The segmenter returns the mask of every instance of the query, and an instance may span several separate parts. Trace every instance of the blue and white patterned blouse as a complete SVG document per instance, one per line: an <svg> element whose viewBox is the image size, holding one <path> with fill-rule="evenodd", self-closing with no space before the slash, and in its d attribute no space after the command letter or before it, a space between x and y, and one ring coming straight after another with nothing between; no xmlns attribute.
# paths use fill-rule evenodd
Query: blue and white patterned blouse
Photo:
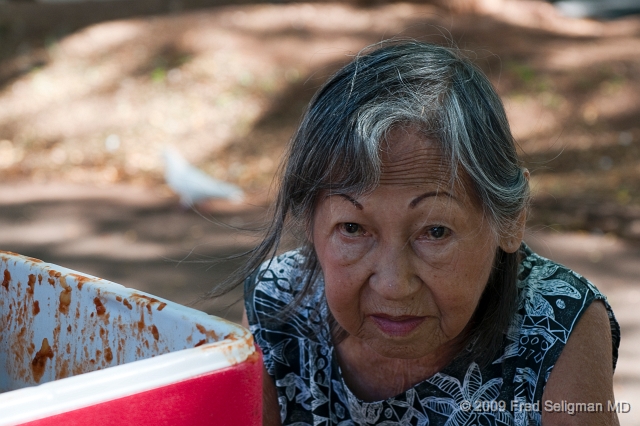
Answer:
<svg viewBox="0 0 640 426"><path fill-rule="evenodd" d="M612 334L614 369L620 340L619 326L605 297L589 281L567 268L535 254L523 243L523 260L520 265L518 277L519 305L502 348L494 362L482 369L475 363L454 361L440 372L400 394L384 401L364 402L353 395L343 380L330 334L327 318L328 311L323 284L315 286L316 292L297 308L287 322L274 326L303 284L305 272L300 267L304 258L296 251L287 252L273 260L267 270L267 262L260 267L261 277L253 292L251 278L246 281L245 304L251 331L264 354L264 363L276 386L283 425L342 425L441 425L452 426L475 425L506 425L527 426L540 424L541 414L533 404L540 401L549 375L580 316L594 300L602 300L608 312Z"/></svg>

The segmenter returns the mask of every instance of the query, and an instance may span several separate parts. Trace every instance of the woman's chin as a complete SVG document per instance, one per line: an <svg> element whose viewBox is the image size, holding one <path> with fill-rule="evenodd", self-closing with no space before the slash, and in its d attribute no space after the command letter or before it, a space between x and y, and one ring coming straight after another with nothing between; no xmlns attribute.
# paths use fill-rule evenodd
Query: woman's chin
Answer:
<svg viewBox="0 0 640 426"><path fill-rule="evenodd" d="M416 347L416 345L397 344L377 341L367 342L371 349L379 355L386 358L403 359L417 359L427 355L433 351L423 347Z"/></svg>
<svg viewBox="0 0 640 426"><path fill-rule="evenodd" d="M376 333L376 335L363 339L370 348L379 355L387 358L406 359L416 359L426 356L435 351L442 345L440 342L434 342L429 339L422 333L414 332L407 336L398 337L394 336L390 336L380 333Z"/></svg>

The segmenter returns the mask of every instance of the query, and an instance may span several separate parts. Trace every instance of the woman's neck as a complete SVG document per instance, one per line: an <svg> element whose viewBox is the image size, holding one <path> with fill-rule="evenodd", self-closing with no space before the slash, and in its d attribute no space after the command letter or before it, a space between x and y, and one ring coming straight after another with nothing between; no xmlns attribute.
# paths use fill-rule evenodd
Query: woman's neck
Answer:
<svg viewBox="0 0 640 426"><path fill-rule="evenodd" d="M384 400L402 393L439 372L450 363L459 351L459 345L453 345L434 351L421 358L411 359L388 358L380 355L360 339L350 336L335 346L339 364L345 382L354 395L364 401L370 402Z"/></svg>

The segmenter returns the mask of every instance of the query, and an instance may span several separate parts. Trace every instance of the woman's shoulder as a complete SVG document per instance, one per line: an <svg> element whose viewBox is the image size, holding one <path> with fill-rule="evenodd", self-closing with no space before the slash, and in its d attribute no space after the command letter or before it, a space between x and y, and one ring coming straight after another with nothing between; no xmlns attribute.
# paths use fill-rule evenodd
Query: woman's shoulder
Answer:
<svg viewBox="0 0 640 426"><path fill-rule="evenodd" d="M601 300L605 305L611 319L615 322L615 318L606 298L594 284L576 272L565 266L537 254L524 244L521 250L522 258L518 272L519 308L518 314L530 318L548 318L561 325L569 331L582 314L594 300Z"/></svg>
<svg viewBox="0 0 640 426"><path fill-rule="evenodd" d="M588 280L569 268L539 255L523 244L521 262L519 267L518 280L519 303L506 339L503 354L494 363L501 363L504 371L510 371L513 377L504 377L506 387L513 387L514 395L527 395L526 402L539 401L548 378L578 321L594 301L600 301L605 305L609 318L612 337L612 350L614 369L621 335L619 326L605 296ZM604 338L595 334L592 339Z"/></svg>

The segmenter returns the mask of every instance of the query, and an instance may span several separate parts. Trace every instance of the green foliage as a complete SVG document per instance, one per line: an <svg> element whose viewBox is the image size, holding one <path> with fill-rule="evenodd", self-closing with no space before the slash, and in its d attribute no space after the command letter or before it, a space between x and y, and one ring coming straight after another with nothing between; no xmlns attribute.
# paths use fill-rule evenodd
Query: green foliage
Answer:
<svg viewBox="0 0 640 426"><path fill-rule="evenodd" d="M536 76L535 70L527 64L525 63L516 62L512 61L507 63L507 71L514 75L519 81L525 85L531 84L535 80Z"/></svg>
<svg viewBox="0 0 640 426"><path fill-rule="evenodd" d="M154 68L151 73L151 80L154 82L158 83L162 82L166 80L167 72L166 68L162 66L157 66L159 67Z"/></svg>
<svg viewBox="0 0 640 426"><path fill-rule="evenodd" d="M520 90L526 92L532 92L541 93L549 91L553 89L553 85L550 78L548 76L539 74L533 67L525 62L513 61L509 61L506 65L506 71L512 76L516 84L516 90Z"/></svg>

